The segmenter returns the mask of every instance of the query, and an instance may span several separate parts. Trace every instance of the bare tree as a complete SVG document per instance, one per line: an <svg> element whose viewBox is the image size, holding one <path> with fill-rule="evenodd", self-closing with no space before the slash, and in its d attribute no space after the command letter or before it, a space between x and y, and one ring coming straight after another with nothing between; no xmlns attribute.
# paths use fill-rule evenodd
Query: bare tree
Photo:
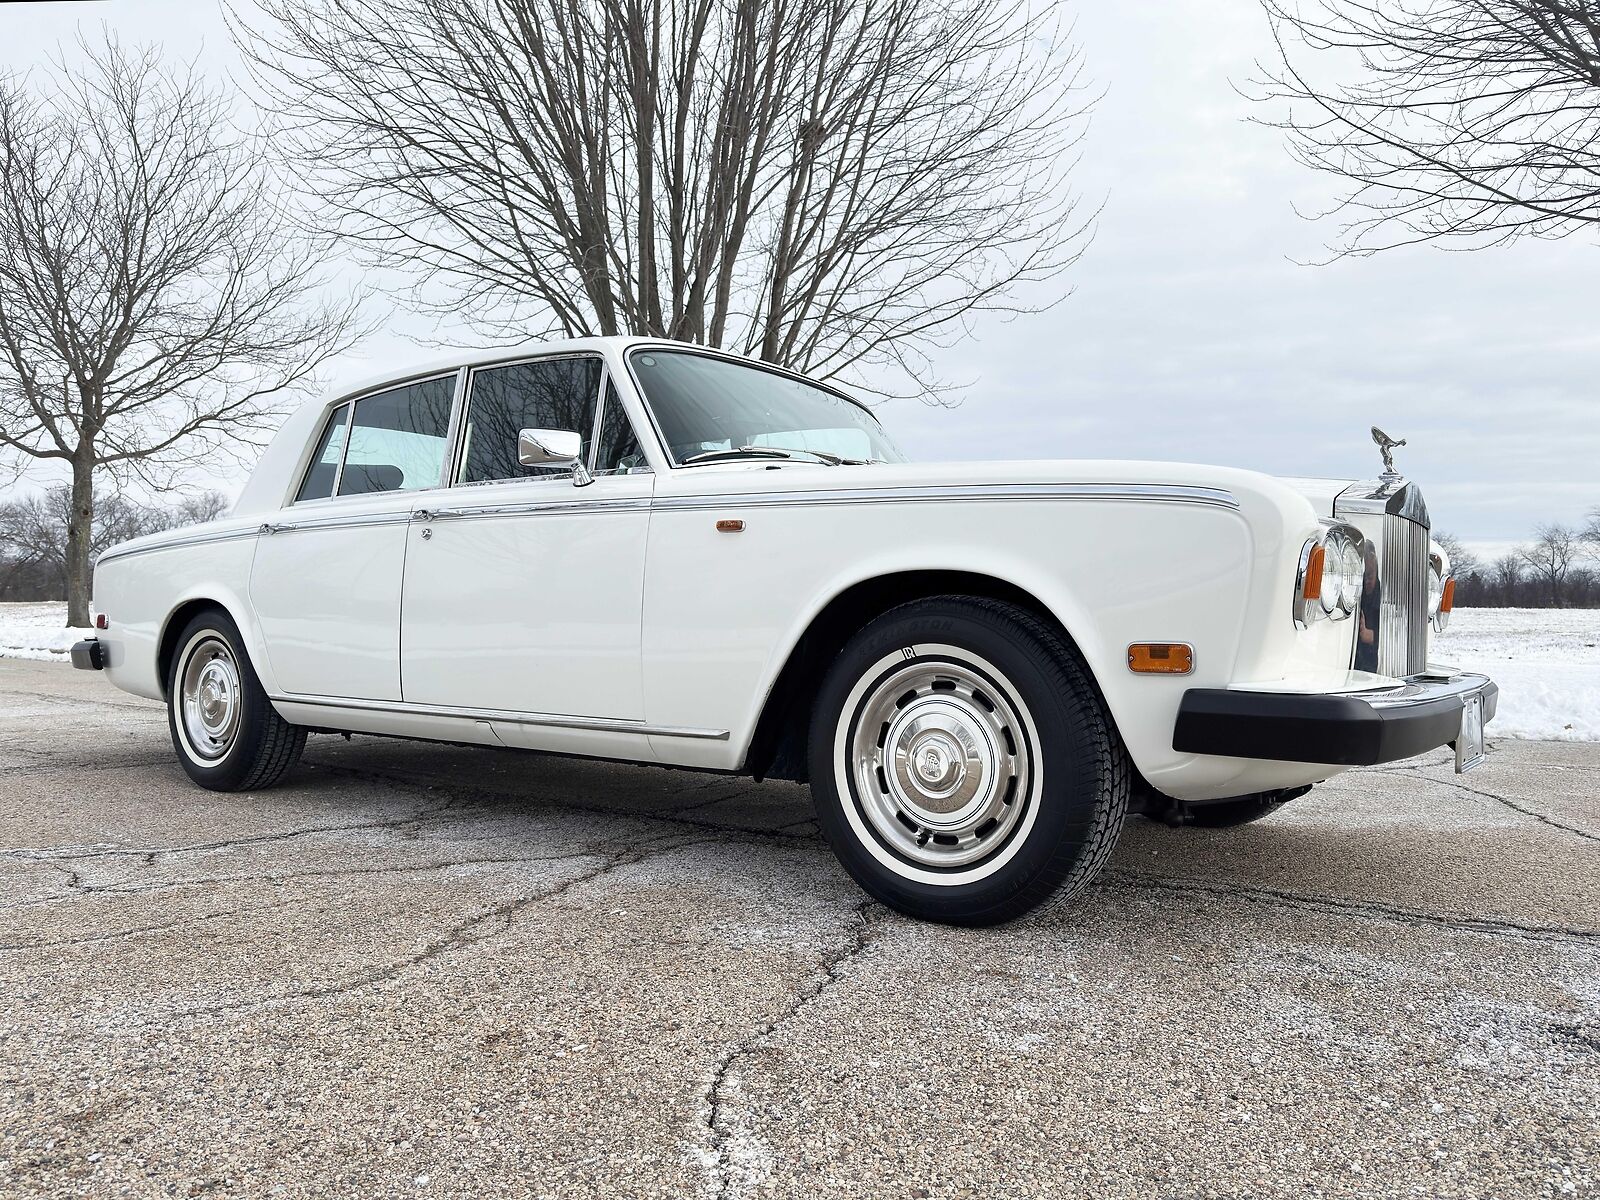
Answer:
<svg viewBox="0 0 1600 1200"><path fill-rule="evenodd" d="M1564 600L1566 583L1569 575L1583 553L1583 547L1579 534L1567 526L1552 523L1538 526L1535 544L1517 549L1518 556L1547 590L1553 606L1561 606Z"/></svg>
<svg viewBox="0 0 1600 1200"><path fill-rule="evenodd" d="M14 569L40 568L53 581L57 597L65 595L68 584L76 504L71 486L58 486L0 504L0 556ZM215 490L190 494L171 507L139 503L119 491L98 494L91 505L92 519L88 540L91 564L109 546L146 534L214 519L228 508L228 498ZM69 617L69 624L87 624L87 619L74 623Z"/></svg>
<svg viewBox="0 0 1600 1200"><path fill-rule="evenodd" d="M1524 563L1519 552L1513 551L1500 557L1493 566L1492 573L1498 590L1508 599L1514 597L1518 584L1522 581L1524 574Z"/></svg>
<svg viewBox="0 0 1600 1200"><path fill-rule="evenodd" d="M971 314L1042 307L1060 296L1026 286L1053 280L1081 251L1087 226L1066 183L1086 104L1058 0L956 0L938 5L902 0L264 0L265 20L232 14L235 31L336 227L379 262L416 271L418 291L493 339L634 332L722 345L826 376L878 367L928 394L927 349L961 335Z"/></svg>
<svg viewBox="0 0 1600 1200"><path fill-rule="evenodd" d="M1586 524L1583 528L1581 535L1593 553L1600 554L1600 505L1589 512Z"/></svg>
<svg viewBox="0 0 1600 1200"><path fill-rule="evenodd" d="M353 302L311 302L318 250L291 230L254 142L229 130L227 99L188 73L165 70L153 50L126 51L113 40L96 49L84 44L82 69L58 66L44 86L17 75L0 76L0 450L70 468L72 517L66 555L70 624L87 622L95 474L104 468L120 479L135 473L158 487L174 471L267 426L276 396L300 384L353 337Z"/></svg>
<svg viewBox="0 0 1600 1200"><path fill-rule="evenodd" d="M1291 150L1301 162L1349 182L1338 207L1347 218L1340 237L1343 251L1365 253L1413 242L1455 238L1486 245L1525 235L1556 237L1582 231L1600 232L1600 0L1263 0L1277 42L1279 59L1263 67L1255 98L1289 107L1286 114L1268 121L1289 131Z"/></svg>
<svg viewBox="0 0 1600 1200"><path fill-rule="evenodd" d="M1458 537L1446 532L1434 531L1433 538L1441 547L1448 557L1452 573L1458 578L1463 578L1480 570L1480 563L1476 555L1466 547Z"/></svg>

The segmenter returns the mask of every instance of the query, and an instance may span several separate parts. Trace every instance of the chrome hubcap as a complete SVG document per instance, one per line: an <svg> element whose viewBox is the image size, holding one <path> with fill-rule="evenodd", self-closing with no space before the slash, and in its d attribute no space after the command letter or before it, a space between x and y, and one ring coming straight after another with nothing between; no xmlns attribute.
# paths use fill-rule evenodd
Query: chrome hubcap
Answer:
<svg viewBox="0 0 1600 1200"><path fill-rule="evenodd" d="M186 741L199 759L214 760L225 756L237 736L241 706L239 674L230 649L220 638L206 636L193 645L185 662L180 685L181 718Z"/></svg>
<svg viewBox="0 0 1600 1200"><path fill-rule="evenodd" d="M1028 802L1032 751L1025 738L1020 704L1007 680L987 664L932 660L908 662L881 678L861 701L849 739L858 803L876 835L894 852L921 865L949 868L970 866L999 850L1021 819Z"/></svg>

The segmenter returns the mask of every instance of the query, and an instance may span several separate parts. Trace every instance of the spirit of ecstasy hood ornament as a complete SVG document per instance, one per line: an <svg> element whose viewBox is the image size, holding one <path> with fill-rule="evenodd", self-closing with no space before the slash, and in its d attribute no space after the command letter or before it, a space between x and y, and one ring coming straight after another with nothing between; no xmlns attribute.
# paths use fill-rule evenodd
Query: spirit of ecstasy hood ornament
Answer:
<svg viewBox="0 0 1600 1200"><path fill-rule="evenodd" d="M1395 440L1378 427L1372 425L1371 430L1372 441L1380 448L1384 466L1383 477L1400 477L1394 466L1392 455L1393 449L1407 444L1405 439Z"/></svg>

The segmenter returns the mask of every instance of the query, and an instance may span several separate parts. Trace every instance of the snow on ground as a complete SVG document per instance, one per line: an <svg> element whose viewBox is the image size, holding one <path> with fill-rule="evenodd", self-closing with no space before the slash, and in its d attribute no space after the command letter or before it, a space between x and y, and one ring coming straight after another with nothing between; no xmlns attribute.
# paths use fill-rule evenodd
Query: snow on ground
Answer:
<svg viewBox="0 0 1600 1200"><path fill-rule="evenodd" d="M1433 644L1431 657L1437 662L1489 675L1501 687L1497 715L1486 731L1493 737L1600 742L1600 609L1545 610L1464 608L1453 611L1448 629Z"/></svg>
<svg viewBox="0 0 1600 1200"><path fill-rule="evenodd" d="M22 658L38 660L69 661L71 644L92 634L90 629L66 627L66 604L57 602L29 603L0 603L0 657Z"/></svg>
<svg viewBox="0 0 1600 1200"><path fill-rule="evenodd" d="M1557 740L1600 741L1600 610L1458 609L1434 647L1434 661L1490 675L1501 686L1498 713L1489 730L1492 736ZM0 603L0 657L66 661L72 644L92 631L64 627L66 611L62 603Z"/></svg>

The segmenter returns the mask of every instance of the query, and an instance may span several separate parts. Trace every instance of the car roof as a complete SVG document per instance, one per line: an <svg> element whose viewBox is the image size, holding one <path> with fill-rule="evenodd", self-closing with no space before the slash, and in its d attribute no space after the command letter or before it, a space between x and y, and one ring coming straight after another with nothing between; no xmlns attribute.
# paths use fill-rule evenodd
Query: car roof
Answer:
<svg viewBox="0 0 1600 1200"><path fill-rule="evenodd" d="M673 339L632 336L603 336L586 338L531 341L487 348L455 351L447 355L421 359L397 369L392 368L379 374L357 374L352 371L337 372L329 388L307 403L320 407L354 396L411 380L472 367L554 353L600 352L608 347L620 349L637 344L660 344Z"/></svg>

